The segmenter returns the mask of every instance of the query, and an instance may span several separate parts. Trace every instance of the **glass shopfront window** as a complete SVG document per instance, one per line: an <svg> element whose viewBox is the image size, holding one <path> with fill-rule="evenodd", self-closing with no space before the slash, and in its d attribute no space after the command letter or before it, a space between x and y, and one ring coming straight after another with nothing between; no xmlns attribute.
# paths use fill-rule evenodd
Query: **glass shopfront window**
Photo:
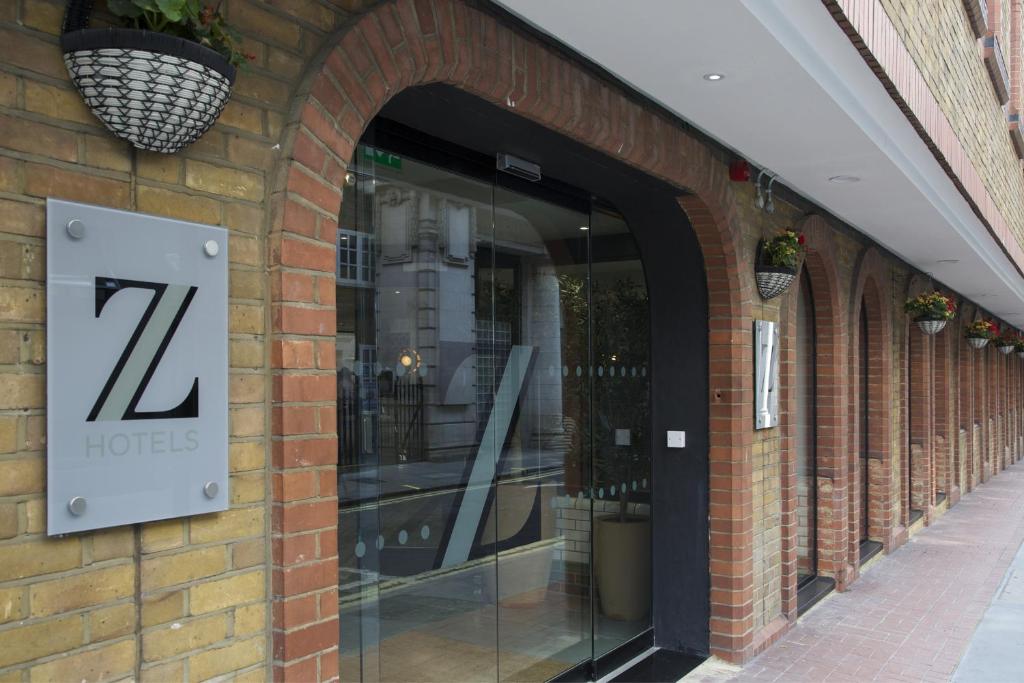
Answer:
<svg viewBox="0 0 1024 683"><path fill-rule="evenodd" d="M594 659L650 629L650 538L649 355L647 290L637 250L623 218L571 193L525 188L498 175L452 173L444 162L363 144L347 177L338 231L337 311L339 538L342 681L542 681Z"/></svg>

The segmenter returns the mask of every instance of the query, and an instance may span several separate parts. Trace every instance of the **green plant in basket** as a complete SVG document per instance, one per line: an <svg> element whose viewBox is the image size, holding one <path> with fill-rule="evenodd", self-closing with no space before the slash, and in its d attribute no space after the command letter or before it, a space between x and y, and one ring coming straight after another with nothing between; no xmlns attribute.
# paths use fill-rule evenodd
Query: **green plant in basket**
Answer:
<svg viewBox="0 0 1024 683"><path fill-rule="evenodd" d="M199 0L107 0L108 8L112 14L120 18L126 28L142 29L171 35L195 42L219 53L233 65L240 68L256 57L244 52L240 46L240 35L225 22L218 9L204 4Z"/></svg>
<svg viewBox="0 0 1024 683"><path fill-rule="evenodd" d="M785 230L763 244L763 258L766 264L772 267L785 268L796 270L799 266L804 250L805 238L803 234L790 230Z"/></svg>
<svg viewBox="0 0 1024 683"><path fill-rule="evenodd" d="M904 310L916 320L950 320L955 317L956 307L952 299L937 291L929 292L907 299Z"/></svg>

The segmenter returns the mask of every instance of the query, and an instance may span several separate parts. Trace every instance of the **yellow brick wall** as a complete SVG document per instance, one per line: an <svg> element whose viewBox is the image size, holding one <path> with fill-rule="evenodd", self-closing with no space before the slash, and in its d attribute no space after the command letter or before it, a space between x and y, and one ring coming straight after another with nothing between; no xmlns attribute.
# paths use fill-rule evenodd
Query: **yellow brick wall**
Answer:
<svg viewBox="0 0 1024 683"><path fill-rule="evenodd" d="M1019 242L1024 245L1024 174L1009 137L1006 115L998 101L990 78L981 58L976 38L969 24L962 0L881 0L883 6L972 162L977 169L993 200ZM1004 58L1009 69L1009 24L1007 16L1002 37Z"/></svg>
<svg viewBox="0 0 1024 683"><path fill-rule="evenodd" d="M268 396L266 206L285 122L305 66L362 0L224 0L223 12L243 33L246 50L258 55L252 69L239 75L234 94L217 125L192 147L172 157L137 151L111 137L88 111L68 81L57 42L64 0L0 0L0 681L199 680L234 673L239 681L269 678L269 520L267 464ZM45 536L45 197L58 197L223 226L230 229L230 511L51 539ZM104 22L101 1L93 25Z"/></svg>

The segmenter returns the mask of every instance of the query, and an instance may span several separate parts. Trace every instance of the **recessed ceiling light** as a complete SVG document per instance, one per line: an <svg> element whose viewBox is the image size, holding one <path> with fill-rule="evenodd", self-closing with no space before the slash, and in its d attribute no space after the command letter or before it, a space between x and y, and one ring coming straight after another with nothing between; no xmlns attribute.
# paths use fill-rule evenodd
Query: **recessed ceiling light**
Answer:
<svg viewBox="0 0 1024 683"><path fill-rule="evenodd" d="M860 182L861 178L857 176L849 175L837 175L828 178L829 182L840 184L847 183L855 183Z"/></svg>
<svg viewBox="0 0 1024 683"><path fill-rule="evenodd" d="M719 81L725 78L724 74L718 73L708 73L703 75L703 79L709 81Z"/></svg>
<svg viewBox="0 0 1024 683"><path fill-rule="evenodd" d="M581 226L578 228L582 231L587 231L589 230L589 226L583 225L585 226Z"/></svg>
<svg viewBox="0 0 1024 683"><path fill-rule="evenodd" d="M937 261L937 263L942 264L955 264L960 262L960 259L942 259Z"/></svg>

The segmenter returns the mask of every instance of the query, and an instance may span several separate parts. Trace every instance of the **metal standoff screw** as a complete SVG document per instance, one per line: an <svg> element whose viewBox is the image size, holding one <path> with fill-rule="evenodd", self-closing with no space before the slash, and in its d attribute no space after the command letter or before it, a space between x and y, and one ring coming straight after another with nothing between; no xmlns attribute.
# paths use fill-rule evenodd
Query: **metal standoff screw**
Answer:
<svg viewBox="0 0 1024 683"><path fill-rule="evenodd" d="M210 257L214 257L218 255L219 251L219 244L214 240L207 240L203 246L205 254Z"/></svg>
<svg viewBox="0 0 1024 683"><path fill-rule="evenodd" d="M69 237L76 240L83 238L85 233L85 225L80 219L70 219L66 225L66 231Z"/></svg>
<svg viewBox="0 0 1024 683"><path fill-rule="evenodd" d="M206 483L203 487L203 493L207 498L212 499L216 497L219 491L219 485L215 482L211 481Z"/></svg>
<svg viewBox="0 0 1024 683"><path fill-rule="evenodd" d="M85 498L79 496L75 496L70 499L68 503L68 509L71 514L75 516L80 516L85 513L87 506L87 502Z"/></svg>

